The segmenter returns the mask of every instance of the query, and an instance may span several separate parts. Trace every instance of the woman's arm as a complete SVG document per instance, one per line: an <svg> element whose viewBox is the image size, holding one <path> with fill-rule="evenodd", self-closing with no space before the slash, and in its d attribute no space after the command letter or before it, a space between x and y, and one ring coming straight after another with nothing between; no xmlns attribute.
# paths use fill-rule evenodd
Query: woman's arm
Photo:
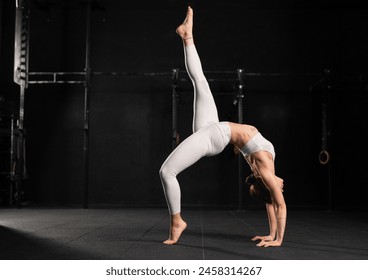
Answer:
<svg viewBox="0 0 368 280"><path fill-rule="evenodd" d="M275 240L276 239L277 227L277 221L274 206L275 205L267 203L266 206L268 218L270 231L270 235L274 238L271 240Z"/></svg>
<svg viewBox="0 0 368 280"><path fill-rule="evenodd" d="M269 168L265 168L265 166L260 166L259 171L262 179L264 183L269 189L273 203L276 220L277 230L277 235L276 240L270 241L263 241L256 245L259 246L263 246L267 247L272 246L281 246L283 239L285 231L286 226L287 208L284 199L281 186L279 186L277 178L270 170Z"/></svg>
<svg viewBox="0 0 368 280"><path fill-rule="evenodd" d="M275 212L274 205L269 203L266 203L266 207L269 224L270 232L271 233L267 236L256 236L252 238L252 241L255 241L259 240L264 241L272 241L276 239L277 227L277 222Z"/></svg>
<svg viewBox="0 0 368 280"><path fill-rule="evenodd" d="M277 222L277 237L276 241L275 246L279 246L282 244L286 226L287 210L287 209L281 189L276 189L271 192L271 196L273 197L276 216ZM271 243L269 246L273 246Z"/></svg>
<svg viewBox="0 0 368 280"><path fill-rule="evenodd" d="M273 246L281 246L283 241L286 225L287 209L282 192L280 188L276 188L276 189L271 188L270 190L272 199L273 199L273 206L276 220L277 232L276 240L270 241L263 241L256 245L258 246L262 246L266 247Z"/></svg>

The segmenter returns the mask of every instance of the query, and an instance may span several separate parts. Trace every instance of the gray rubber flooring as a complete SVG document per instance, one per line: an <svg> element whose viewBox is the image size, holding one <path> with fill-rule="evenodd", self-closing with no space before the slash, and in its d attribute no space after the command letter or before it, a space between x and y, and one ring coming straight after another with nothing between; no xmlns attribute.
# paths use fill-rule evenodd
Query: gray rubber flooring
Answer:
<svg viewBox="0 0 368 280"><path fill-rule="evenodd" d="M265 211L229 211L207 210L188 210L183 212L183 218L188 222L188 227L177 244L172 246L163 245L162 241L168 237L169 216L166 209L65 209L26 208L22 209L0 209L0 260L24 260L28 259L49 260L76 260L83 259L112 260L119 259L142 260L178 259L193 260L251 259L260 260L327 260L368 260L368 224L367 213L310 211L289 211L285 239L282 247L268 248L258 248L250 239L255 235L268 234L268 225Z"/></svg>

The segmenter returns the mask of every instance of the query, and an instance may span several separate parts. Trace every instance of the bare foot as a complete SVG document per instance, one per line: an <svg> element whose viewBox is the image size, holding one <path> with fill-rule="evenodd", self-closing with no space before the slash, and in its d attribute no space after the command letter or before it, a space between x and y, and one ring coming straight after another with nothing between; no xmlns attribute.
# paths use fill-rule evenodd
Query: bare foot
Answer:
<svg viewBox="0 0 368 280"><path fill-rule="evenodd" d="M184 21L176 30L176 32L184 41L186 43L192 44L193 42L193 36L192 32L193 26L193 11L191 7L188 7L187 13L186 17Z"/></svg>
<svg viewBox="0 0 368 280"><path fill-rule="evenodd" d="M187 223L183 220L182 221L181 217L179 221L172 222L170 228L170 232L169 239L167 239L166 241L162 242L167 245L172 245L178 242L179 239L182 233L186 228L187 227Z"/></svg>

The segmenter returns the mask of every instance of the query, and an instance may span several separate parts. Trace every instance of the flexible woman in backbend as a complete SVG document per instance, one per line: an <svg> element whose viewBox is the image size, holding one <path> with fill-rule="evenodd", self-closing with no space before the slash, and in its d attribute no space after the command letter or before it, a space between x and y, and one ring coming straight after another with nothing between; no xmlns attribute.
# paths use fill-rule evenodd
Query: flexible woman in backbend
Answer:
<svg viewBox="0 0 368 280"><path fill-rule="evenodd" d="M252 240L261 240L256 246L281 246L285 230L287 210L283 195L283 180L275 175L274 161L275 157L275 152L272 144L262 136L254 126L250 125L227 122L219 122L216 106L210 89L202 70L201 63L194 44L192 31L193 23L193 10L188 6L187 15L183 23L176 30L183 40L186 69L193 84L194 88L193 134L183 141L169 156L163 164L160 170L160 175L171 218L170 225L169 238L163 243L168 244L176 244L187 225L181 216L180 187L176 177L181 172L203 157L218 155L230 143L239 149L248 163L253 173L247 180L252 195L257 196L264 195L270 228L270 234L266 236L255 236Z"/></svg>

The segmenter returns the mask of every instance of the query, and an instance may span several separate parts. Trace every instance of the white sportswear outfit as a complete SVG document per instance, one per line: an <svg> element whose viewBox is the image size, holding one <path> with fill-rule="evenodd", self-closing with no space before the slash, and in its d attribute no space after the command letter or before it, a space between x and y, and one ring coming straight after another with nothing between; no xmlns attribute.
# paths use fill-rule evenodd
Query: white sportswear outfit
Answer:
<svg viewBox="0 0 368 280"><path fill-rule="evenodd" d="M274 147L271 142L266 139L259 132L251 138L240 150L240 151L243 155L245 157L255 152L263 150L263 151L267 151L272 155L273 159L274 162L276 156L275 152Z"/></svg>
<svg viewBox="0 0 368 280"><path fill-rule="evenodd" d="M207 81L204 75L198 54L194 45L184 46L185 65L189 76L192 81L194 89L193 130L193 134L187 138L171 153L163 164L159 172L170 214L173 215L181 212L181 193L179 183L176 177L179 173L195 163L203 157L216 155L222 152L229 143L231 138L231 129L228 122L219 122L217 110L212 94ZM241 149L242 155L250 154L256 151L263 150L267 150L271 152L274 158L273 145L259 134L250 139L260 137L261 143L248 141L246 145ZM268 150L270 143L272 150ZM268 145L264 146L265 142ZM247 148L249 142L250 146Z"/></svg>

